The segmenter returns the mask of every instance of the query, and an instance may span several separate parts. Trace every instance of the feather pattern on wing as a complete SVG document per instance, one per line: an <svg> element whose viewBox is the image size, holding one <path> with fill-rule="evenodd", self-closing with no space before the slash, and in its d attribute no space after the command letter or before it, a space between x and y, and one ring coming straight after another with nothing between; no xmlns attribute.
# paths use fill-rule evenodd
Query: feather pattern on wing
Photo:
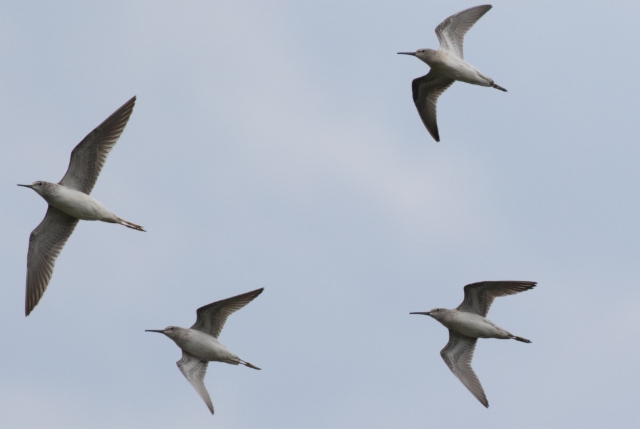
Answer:
<svg viewBox="0 0 640 429"><path fill-rule="evenodd" d="M183 350L183 357L178 361L176 363L180 370L204 401L212 414L214 414L214 409L209 395L204 383L204 379L208 365L208 362L200 359L188 353Z"/></svg>
<svg viewBox="0 0 640 429"><path fill-rule="evenodd" d="M56 260L79 220L49 205L46 215L39 225L32 232L29 239L29 248L27 258L27 270L25 312L27 317L38 303L45 291L52 276Z"/></svg>
<svg viewBox="0 0 640 429"><path fill-rule="evenodd" d="M425 126L434 139L439 142L440 141L437 123L437 118L436 107L437 101L441 94L453 84L454 80L446 77L432 70L427 75L414 79L412 83L412 90L414 102L421 118Z"/></svg>
<svg viewBox="0 0 640 429"><path fill-rule="evenodd" d="M438 25L435 31L440 43L440 50L453 54L463 60L463 46L464 36L475 23L487 12L493 7L490 5L481 5L464 10L453 15L445 19L442 23Z"/></svg>
<svg viewBox="0 0 640 429"><path fill-rule="evenodd" d="M449 330L450 338L448 343L441 351L441 356L449 368L467 388L484 406L488 408L488 402L483 389L479 380L472 368L471 363L477 340L476 338L471 338L451 330Z"/></svg>
<svg viewBox="0 0 640 429"><path fill-rule="evenodd" d="M263 292L263 287L256 290L239 295L219 301L210 304L202 307L197 310L197 319L195 323L191 328L208 334L218 338L229 315L242 308Z"/></svg>
<svg viewBox="0 0 640 429"><path fill-rule="evenodd" d="M485 318L494 300L498 297L511 295L529 290L535 287L537 283L528 281L486 281L466 285L464 289L465 296L463 301L457 308L458 310L477 314Z"/></svg>
<svg viewBox="0 0 640 429"><path fill-rule="evenodd" d="M69 167L65 175L59 183L65 186L85 193L90 194L103 167L109 153L115 145L122 133L131 115L136 100L134 96L85 137L72 151Z"/></svg>

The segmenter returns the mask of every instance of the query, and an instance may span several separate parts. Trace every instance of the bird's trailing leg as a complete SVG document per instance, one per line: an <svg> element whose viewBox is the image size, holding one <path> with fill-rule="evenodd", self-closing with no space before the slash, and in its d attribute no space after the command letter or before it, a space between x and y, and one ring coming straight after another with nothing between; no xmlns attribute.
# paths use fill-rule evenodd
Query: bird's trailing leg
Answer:
<svg viewBox="0 0 640 429"><path fill-rule="evenodd" d="M138 225L120 218L118 217L117 216L118 223L129 228L134 229L140 231L146 232L142 227Z"/></svg>
<svg viewBox="0 0 640 429"><path fill-rule="evenodd" d="M240 360L240 364L241 363L246 366L257 370L261 370L262 369L255 366L250 363L246 362L242 360Z"/></svg>
<svg viewBox="0 0 640 429"><path fill-rule="evenodd" d="M504 88L498 85L493 82L492 82L491 86L494 88L498 89L502 91L506 92L508 91Z"/></svg>

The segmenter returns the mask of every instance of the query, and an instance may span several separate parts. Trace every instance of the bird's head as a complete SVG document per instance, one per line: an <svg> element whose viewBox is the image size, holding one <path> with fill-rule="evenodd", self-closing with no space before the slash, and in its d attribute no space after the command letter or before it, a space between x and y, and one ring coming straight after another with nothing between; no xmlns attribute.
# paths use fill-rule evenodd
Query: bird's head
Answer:
<svg viewBox="0 0 640 429"><path fill-rule="evenodd" d="M44 181L37 181L30 184L32 185L18 184L18 186L20 186L30 188L37 192L38 194L42 195L46 188L48 187L49 183Z"/></svg>
<svg viewBox="0 0 640 429"><path fill-rule="evenodd" d="M172 339L174 339L180 335L186 329L174 326L169 326L162 330L145 330L145 332L151 332L162 333L168 337Z"/></svg>
<svg viewBox="0 0 640 429"><path fill-rule="evenodd" d="M431 310L426 312L413 312L409 314L419 314L431 316L433 318L439 321L440 321L444 318L445 318L448 313L448 309L439 308L435 308Z"/></svg>
<svg viewBox="0 0 640 429"><path fill-rule="evenodd" d="M430 61L436 51L432 49L420 49L414 52L398 52L398 54L411 55L416 57L420 59L424 62L430 65Z"/></svg>

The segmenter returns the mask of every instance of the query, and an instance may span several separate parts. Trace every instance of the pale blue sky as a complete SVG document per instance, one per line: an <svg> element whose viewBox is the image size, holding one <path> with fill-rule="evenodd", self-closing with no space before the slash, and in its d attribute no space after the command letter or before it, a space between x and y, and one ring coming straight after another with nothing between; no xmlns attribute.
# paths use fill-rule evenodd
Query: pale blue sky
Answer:
<svg viewBox="0 0 640 429"><path fill-rule="evenodd" d="M0 10L0 169L1 197L0 262L4 294L0 304L0 428L405 428L448 427L503 428L632 427L638 425L640 267L640 146L638 141L640 12L639 2L493 2L494 7L467 34L464 57L510 92L456 83L438 101L441 143L435 143L421 124L411 97L411 80L428 72L426 64L395 52L438 47L434 29L445 17L475 4L465 1L326 2L4 2ZM104 223L81 222L59 257L50 287L30 317L24 318L24 290L28 236L43 218L47 204L33 192L14 185L39 180L58 181L66 170L71 149L91 130L134 94L139 98L127 128L109 158L92 195L122 218L145 226L147 234ZM433 320L408 313L458 305L465 283L501 279L538 280L535 290L496 301L488 317L533 344L481 339L473 363L491 405L485 410L446 367L439 354L449 338L446 329ZM264 370L211 363L205 381L217 412L213 417L175 365L181 352L169 339L143 332L171 325L191 326L198 306L264 286L262 296L230 318L220 338L233 352Z"/></svg>

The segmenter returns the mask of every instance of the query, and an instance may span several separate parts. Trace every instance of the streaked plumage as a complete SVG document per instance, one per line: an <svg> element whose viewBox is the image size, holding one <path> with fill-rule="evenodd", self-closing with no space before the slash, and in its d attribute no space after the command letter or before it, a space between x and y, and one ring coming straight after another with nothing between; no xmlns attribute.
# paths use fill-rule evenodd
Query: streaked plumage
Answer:
<svg viewBox="0 0 640 429"><path fill-rule="evenodd" d="M248 367L259 370L259 368L239 358L217 340L229 315L242 308L262 293L263 287L256 290L213 303L202 307L197 310L197 319L193 326L189 329L172 326L167 327L163 330L147 330L147 332L155 332L162 333L173 340L183 350L183 356L176 364L180 370L204 401L213 415L214 411L212 402L204 384L204 379L209 361L216 361L228 363L234 365L242 364Z"/></svg>
<svg viewBox="0 0 640 429"><path fill-rule="evenodd" d="M415 312L410 314L422 314L431 316L449 329L449 342L441 351L441 356L449 368L481 403L488 408L488 401L478 378L472 368L471 363L476 344L478 338L514 339L521 342L530 343L527 339L514 335L485 318L493 301L497 297L511 295L531 289L536 286L536 282L520 281L485 281L464 286L465 297L462 303L454 310L436 308L428 312Z"/></svg>
<svg viewBox="0 0 640 429"><path fill-rule="evenodd" d="M130 117L137 97L133 97L84 138L72 151L69 167L65 175L58 184L42 181L37 181L30 185L18 185L31 188L47 201L49 207L43 220L30 235L28 253L25 310L27 316L38 303L45 291L51 279L56 259L79 220L98 220L111 223L118 223L133 229L144 231L141 227L118 217L89 195L95 184L108 155L122 133Z"/></svg>
<svg viewBox="0 0 640 429"><path fill-rule="evenodd" d="M436 27L436 34L440 43L439 50L421 49L415 52L400 52L399 54L414 55L429 65L431 69L427 75L413 80L412 85L413 99L424 125L435 140L440 141L437 119L436 107L437 101L441 94L457 80L477 85L493 87L506 92L506 89L499 86L490 78L482 73L463 59L463 44L465 33L493 6L489 5L483 5L470 8L462 11L449 17Z"/></svg>

